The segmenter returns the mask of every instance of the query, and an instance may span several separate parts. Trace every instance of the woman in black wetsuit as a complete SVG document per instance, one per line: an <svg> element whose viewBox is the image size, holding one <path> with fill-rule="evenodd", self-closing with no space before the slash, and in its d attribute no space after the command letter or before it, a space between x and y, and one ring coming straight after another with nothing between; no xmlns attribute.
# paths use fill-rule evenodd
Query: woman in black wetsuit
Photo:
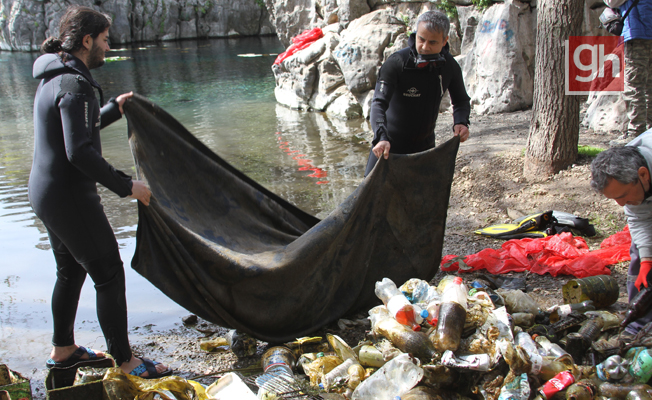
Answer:
<svg viewBox="0 0 652 400"><path fill-rule="evenodd" d="M102 109L95 96L95 89L100 93L100 103L104 103L100 86L92 77L89 70L103 65L105 52L108 48L108 30L111 23L110 18L87 7L71 6L60 21L59 38L50 37L42 45L43 55L36 60L33 67L33 76L41 81L36 93L34 107L35 144L34 157L29 183L29 200L36 214L46 226L57 266L57 278L53 292L52 305L54 331L52 352L46 364L49 368L69 366L90 359L103 358L104 354L76 345L74 338L74 323L81 290L87 273L93 280L97 294L97 307L98 319L106 340L108 351L124 372L148 378L154 378L171 374L171 369L154 361L134 357L129 346L124 271L115 236L104 212L96 186L97 181L121 197L130 196L149 206L151 192L144 182L135 180L112 167L101 155L100 129L122 117L122 105L133 93L128 93L111 100Z"/></svg>

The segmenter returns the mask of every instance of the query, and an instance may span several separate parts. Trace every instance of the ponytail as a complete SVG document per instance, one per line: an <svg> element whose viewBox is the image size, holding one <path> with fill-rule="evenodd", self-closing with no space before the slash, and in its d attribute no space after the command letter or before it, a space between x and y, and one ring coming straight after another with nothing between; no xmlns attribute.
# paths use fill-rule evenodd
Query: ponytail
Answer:
<svg viewBox="0 0 652 400"><path fill-rule="evenodd" d="M42 43L41 48L41 52L44 53L58 53L62 51L62 43L60 39L53 37L49 37Z"/></svg>

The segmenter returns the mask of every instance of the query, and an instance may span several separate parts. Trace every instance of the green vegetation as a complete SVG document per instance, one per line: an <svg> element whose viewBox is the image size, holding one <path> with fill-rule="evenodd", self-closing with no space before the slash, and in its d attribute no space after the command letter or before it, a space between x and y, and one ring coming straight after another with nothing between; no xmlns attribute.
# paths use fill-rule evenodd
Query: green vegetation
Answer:
<svg viewBox="0 0 652 400"><path fill-rule="evenodd" d="M493 3L493 1L491 0L472 0L472 3L481 11L490 7Z"/></svg>
<svg viewBox="0 0 652 400"><path fill-rule="evenodd" d="M261 9L265 9L266 8L264 0L255 0L255 2Z"/></svg>
<svg viewBox="0 0 652 400"><path fill-rule="evenodd" d="M406 35L409 36L410 36L412 32L410 29L410 23L411 23L409 15L398 13L396 17L406 26Z"/></svg>
<svg viewBox="0 0 652 400"><path fill-rule="evenodd" d="M445 12L449 19L456 19L458 16L457 10L456 6L454 2L450 0L443 0L439 3L438 8L441 10Z"/></svg>
<svg viewBox="0 0 652 400"><path fill-rule="evenodd" d="M604 149L595 147L582 145L583 146L578 146L578 155L582 155L590 157L594 157L601 152L605 150Z"/></svg>

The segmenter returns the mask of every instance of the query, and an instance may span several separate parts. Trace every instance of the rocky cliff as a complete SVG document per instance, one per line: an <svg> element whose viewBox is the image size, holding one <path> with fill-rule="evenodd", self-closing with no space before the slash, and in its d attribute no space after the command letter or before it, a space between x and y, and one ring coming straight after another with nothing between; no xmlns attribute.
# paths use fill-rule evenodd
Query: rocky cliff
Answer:
<svg viewBox="0 0 652 400"><path fill-rule="evenodd" d="M270 20L270 16L261 0L80 0L74 2L86 5L109 15L114 19L110 34L111 43L118 44L142 41L161 41L196 38L208 38L274 34L275 30ZM70 2L66 0L0 0L0 50L37 51L46 37L58 35L58 24L60 17Z"/></svg>
<svg viewBox="0 0 652 400"><path fill-rule="evenodd" d="M404 1L382 0L265 0L280 40L289 46L291 39L305 30L320 26L325 37L273 67L277 85L275 94L278 102L292 108L322 111L339 118L367 117L378 70L387 56L406 45L407 34L413 29L416 18L426 10L445 9L451 20L451 30L449 38L452 53L462 67L466 86L475 111L480 114L507 112L525 109L533 105L536 22L537 7L535 0L503 0L481 10L469 0ZM618 100L618 96L591 96L589 105L600 100L588 110L592 112L583 123L597 130L617 130L622 122L605 113L612 109L611 104ZM599 16L605 6L602 0L585 0L582 35L599 36L606 34L600 27ZM450 107L450 102L442 102L442 111ZM370 11L365 13L367 5Z"/></svg>

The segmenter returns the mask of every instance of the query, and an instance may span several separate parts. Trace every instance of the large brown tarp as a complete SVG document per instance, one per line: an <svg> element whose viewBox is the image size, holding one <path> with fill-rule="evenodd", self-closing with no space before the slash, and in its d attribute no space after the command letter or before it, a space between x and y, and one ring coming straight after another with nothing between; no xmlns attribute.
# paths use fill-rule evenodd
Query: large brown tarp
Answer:
<svg viewBox="0 0 652 400"><path fill-rule="evenodd" d="M294 206L250 179L211 151L161 108L143 97L136 95L125 104L131 146L139 179L147 180L153 193L149 208L140 204L136 251L131 266L178 304L208 321L243 331L268 342L283 342L307 335L348 313L380 303L374 293L375 282L386 276L400 285L409 278L431 279L437 271L441 255L450 190L459 139L455 137L435 149L414 155L391 155L388 161L381 159L375 169L341 205L321 221Z"/></svg>

